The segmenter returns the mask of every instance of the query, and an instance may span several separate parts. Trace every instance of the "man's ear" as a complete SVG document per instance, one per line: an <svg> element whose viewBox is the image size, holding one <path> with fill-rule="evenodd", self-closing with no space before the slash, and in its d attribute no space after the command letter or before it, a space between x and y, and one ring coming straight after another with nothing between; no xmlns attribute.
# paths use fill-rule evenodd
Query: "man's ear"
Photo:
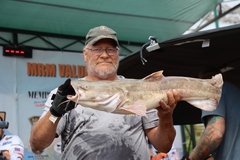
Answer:
<svg viewBox="0 0 240 160"><path fill-rule="evenodd" d="M86 63L87 59L87 55L85 47L83 50L84 60Z"/></svg>

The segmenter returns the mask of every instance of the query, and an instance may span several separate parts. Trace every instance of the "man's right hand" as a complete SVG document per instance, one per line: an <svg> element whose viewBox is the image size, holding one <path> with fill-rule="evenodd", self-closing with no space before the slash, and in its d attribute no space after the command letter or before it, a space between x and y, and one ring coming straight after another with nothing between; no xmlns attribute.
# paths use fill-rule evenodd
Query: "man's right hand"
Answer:
<svg viewBox="0 0 240 160"><path fill-rule="evenodd" d="M2 157L0 158L4 157L5 159L3 160L10 160L11 158L8 150L3 150L5 151L1 151L1 153Z"/></svg>
<svg viewBox="0 0 240 160"><path fill-rule="evenodd" d="M67 101L69 100L65 97L68 95L75 95L75 92L72 86L71 85L71 79L67 79L63 84L59 86L51 107L50 110L51 114L57 117L61 117L63 115L68 111L74 108L75 104L75 102L71 101Z"/></svg>

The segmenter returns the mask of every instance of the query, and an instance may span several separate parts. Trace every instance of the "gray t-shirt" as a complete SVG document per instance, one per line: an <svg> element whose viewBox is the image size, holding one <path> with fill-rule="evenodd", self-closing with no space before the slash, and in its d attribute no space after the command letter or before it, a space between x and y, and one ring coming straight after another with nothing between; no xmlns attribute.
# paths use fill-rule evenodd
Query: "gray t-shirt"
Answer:
<svg viewBox="0 0 240 160"><path fill-rule="evenodd" d="M91 160L146 160L150 159L148 144L145 137L144 129L155 127L158 123L158 119L156 110L152 110L147 113L147 116L143 117L134 114L128 115L124 115L109 113L88 108L80 106L78 106L63 116L57 128L57 134L61 135L62 141L63 152L62 153L62 159L77 160L83 160L81 159Z"/></svg>
<svg viewBox="0 0 240 160"><path fill-rule="evenodd" d="M203 121L206 116L212 115L216 115L221 116L225 119L226 123L225 133L223 139L221 143L214 153L214 159L219 160L236 160L240 158L240 154L239 150L240 146L240 115L240 89L231 84L226 82L225 82L223 86L222 95L220 100L219 105L215 111L209 112L203 111L202 115Z"/></svg>
<svg viewBox="0 0 240 160"><path fill-rule="evenodd" d="M67 160L136 160L149 160L150 156L149 149L144 130L158 126L159 119L157 115L157 110L155 109L148 111L146 116L142 117L138 115L132 114L127 115L110 113L105 112L96 110L78 105L78 106L64 115L59 122L56 133L61 136L62 142L62 159ZM52 101L50 97L52 94L56 93L57 89L54 89L50 94L46 104L45 110L42 116L48 111Z"/></svg>

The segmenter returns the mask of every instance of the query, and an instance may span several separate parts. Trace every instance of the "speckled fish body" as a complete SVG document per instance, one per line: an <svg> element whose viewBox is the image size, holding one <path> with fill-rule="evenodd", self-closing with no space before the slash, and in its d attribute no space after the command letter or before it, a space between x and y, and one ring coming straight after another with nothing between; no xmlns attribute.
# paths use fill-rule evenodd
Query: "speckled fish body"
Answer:
<svg viewBox="0 0 240 160"><path fill-rule="evenodd" d="M183 101L185 101L198 108L202 110L211 111L217 108L221 95L223 82L222 75L218 74L210 79L203 79L186 77L174 76L163 76L162 71L158 71L142 79L126 79L111 81L96 81L76 80L70 81L76 93L76 96L68 96L68 99L74 101L79 104L85 107L89 107L98 110L115 113L122 114L130 114L132 113L144 116L146 115L146 111L155 108L159 107L159 103L161 99L168 101L166 92L174 89L178 91Z"/></svg>

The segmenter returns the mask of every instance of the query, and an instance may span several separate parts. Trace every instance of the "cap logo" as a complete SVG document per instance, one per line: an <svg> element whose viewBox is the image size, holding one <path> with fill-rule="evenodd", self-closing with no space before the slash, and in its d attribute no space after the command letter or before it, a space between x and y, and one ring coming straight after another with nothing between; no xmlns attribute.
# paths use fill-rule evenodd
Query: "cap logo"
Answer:
<svg viewBox="0 0 240 160"><path fill-rule="evenodd" d="M102 26L101 25L100 30L106 30L107 32L108 28L106 26Z"/></svg>

